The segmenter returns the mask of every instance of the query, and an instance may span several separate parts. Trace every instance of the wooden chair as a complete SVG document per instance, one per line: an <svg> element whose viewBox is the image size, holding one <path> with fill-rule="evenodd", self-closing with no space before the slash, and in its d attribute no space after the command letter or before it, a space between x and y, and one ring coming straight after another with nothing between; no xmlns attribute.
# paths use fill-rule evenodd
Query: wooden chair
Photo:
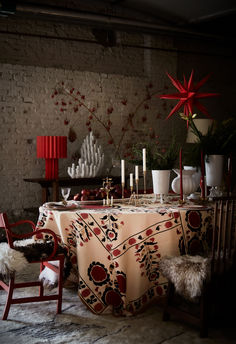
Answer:
<svg viewBox="0 0 236 344"><path fill-rule="evenodd" d="M10 249L24 251L24 247L16 246L16 242L19 244L20 240L14 241L14 239L26 239L36 237L41 237L44 233L49 240L45 245L50 247L46 254L43 252L40 253L40 258L31 261L28 263L40 263L40 273L46 266L58 274L58 290L57 294L51 295L44 295L44 291L43 282L38 281L15 283L15 277L16 273L13 271L9 277L9 282L7 282L1 278L0 283L0 289L4 289L8 293L5 308L3 313L2 320L6 320L8 316L11 304L19 304L33 302L39 302L53 300L57 300L57 313L61 313L62 301L62 282L64 262L64 254L57 254L58 248L58 242L56 234L52 231L48 229L35 230L35 226L33 222L29 220L22 220L15 223L9 224L7 216L5 213L0 213L0 227L5 229L7 239ZM34 286L39 286L39 295L37 296L17 298L13 298L13 293L14 289L31 287ZM11 229L21 225L30 225L33 231L25 234L15 234ZM52 262L58 261L58 266L52 265Z"/></svg>
<svg viewBox="0 0 236 344"><path fill-rule="evenodd" d="M169 280L165 304L163 314L163 321L169 320L171 314L178 318L191 323L200 327L200 337L208 337L208 331L210 316L220 310L221 314L227 314L222 311L222 307L226 307L227 302L233 302L233 298L228 295L235 271L236 261L236 254L235 199L231 198L218 199L214 201L214 214L212 238L212 243L207 258L208 264L205 277L200 292L200 296L190 301L186 299L186 295L176 295L176 284L173 278L169 274L169 267L171 262L176 274L179 274L178 278L184 278L180 277L183 267L181 260L183 261L184 256L163 258L160 263L160 270L163 274ZM190 264L183 266L187 270L193 268L198 270L195 262L196 256L185 256L190 259ZM199 257L200 262L206 261L206 257ZM183 280L179 282L188 283ZM178 303L175 302L179 298ZM185 307L182 306L185 302Z"/></svg>

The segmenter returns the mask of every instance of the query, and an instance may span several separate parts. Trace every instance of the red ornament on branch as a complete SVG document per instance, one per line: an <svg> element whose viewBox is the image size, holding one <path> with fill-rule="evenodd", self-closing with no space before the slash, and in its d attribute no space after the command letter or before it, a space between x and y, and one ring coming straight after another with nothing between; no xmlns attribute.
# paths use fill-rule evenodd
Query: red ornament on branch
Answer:
<svg viewBox="0 0 236 344"><path fill-rule="evenodd" d="M193 108L194 106L204 114L209 117L210 117L207 110L199 101L200 97L201 98L213 97L221 95L218 93L204 93L198 92L201 86L210 78L210 73L196 84L193 83L193 79L194 71L192 70L191 74L188 81L186 79L184 75L184 82L182 83L178 80L174 78L169 74L167 74L171 81L174 86L178 89L179 93L168 94L157 96L162 99L179 99L179 101L171 111L167 117L167 119L169 118L183 106L184 108L184 115L188 117L191 114L193 114Z"/></svg>

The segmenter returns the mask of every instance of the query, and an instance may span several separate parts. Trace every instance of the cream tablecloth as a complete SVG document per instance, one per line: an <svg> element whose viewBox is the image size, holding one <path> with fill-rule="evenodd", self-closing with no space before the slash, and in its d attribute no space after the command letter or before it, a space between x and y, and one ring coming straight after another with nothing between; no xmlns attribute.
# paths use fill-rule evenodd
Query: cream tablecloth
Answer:
<svg viewBox="0 0 236 344"><path fill-rule="evenodd" d="M85 207L69 211L57 210L50 210L44 206L40 207L40 214L37 226L41 228L48 228L54 231L67 247L74 269L78 277L78 294L91 311L97 314L106 313L124 314L137 312L147 305L165 294L167 285L166 279L160 274L158 266L160 258L167 255L179 255L190 251L194 253L205 250L211 237L212 223L212 208L173 208L172 206L148 205L139 207L117 204L114 208L83 206Z"/></svg>

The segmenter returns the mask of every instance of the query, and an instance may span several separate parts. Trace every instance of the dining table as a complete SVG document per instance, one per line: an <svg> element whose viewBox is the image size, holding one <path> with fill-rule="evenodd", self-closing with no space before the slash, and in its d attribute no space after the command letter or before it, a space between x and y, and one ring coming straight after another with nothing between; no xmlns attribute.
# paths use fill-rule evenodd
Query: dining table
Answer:
<svg viewBox="0 0 236 344"><path fill-rule="evenodd" d="M76 285L79 297L90 310L96 314L132 315L137 313L165 296L168 282L159 271L159 261L166 256L173 256L185 254L199 254L206 251L210 244L212 234L213 208L207 205L188 203L181 204L177 201L171 201L164 204L159 203L152 195L140 197L135 204L126 199L114 201L113 206L106 206L100 201L81 202L69 201L65 206L60 202L55 203L49 202L42 205L39 209L39 216L37 224L38 229L47 228L55 232L59 240L66 248L73 268L69 277Z"/></svg>

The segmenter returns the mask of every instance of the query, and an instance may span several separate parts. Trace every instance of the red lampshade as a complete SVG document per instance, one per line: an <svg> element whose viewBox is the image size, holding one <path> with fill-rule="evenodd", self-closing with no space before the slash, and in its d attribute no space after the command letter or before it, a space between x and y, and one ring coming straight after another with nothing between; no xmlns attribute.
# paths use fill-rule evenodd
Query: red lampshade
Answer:
<svg viewBox="0 0 236 344"><path fill-rule="evenodd" d="M67 137L65 136L37 136L37 157L40 158L45 158L45 178L48 179L57 179L58 177L58 159L61 158L66 158L67 156Z"/></svg>

